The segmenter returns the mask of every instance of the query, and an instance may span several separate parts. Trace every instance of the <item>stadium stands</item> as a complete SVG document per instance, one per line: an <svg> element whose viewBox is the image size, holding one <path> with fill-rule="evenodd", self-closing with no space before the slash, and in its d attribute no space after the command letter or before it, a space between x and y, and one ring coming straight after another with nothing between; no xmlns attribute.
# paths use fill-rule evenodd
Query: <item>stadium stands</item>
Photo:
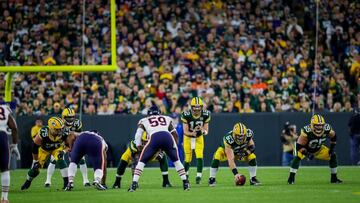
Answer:
<svg viewBox="0 0 360 203"><path fill-rule="evenodd" d="M213 112L237 112L242 113L295 111L310 112L314 101L315 110L336 112L351 111L353 107L360 107L360 3L355 1L321 1L319 19L319 46L315 51L315 3L309 0L295 1L273 0L251 1L204 1L160 1L138 1L122 0L117 2L117 59L118 71L114 73L84 73L83 112L87 114L140 114L150 107L152 101L161 106L163 112L181 112L193 96L199 96L203 98L209 110ZM86 1L86 27L84 37L80 34L82 30L82 1L48 0L39 0L17 1L10 0L0 2L0 65L26 65L110 64L109 2L105 0ZM35 73L29 74L19 73L15 74L14 98L18 106L17 115L45 115L61 112L61 107L70 106L79 111L80 99L81 73ZM4 74L0 72L0 88L4 88ZM85 43L84 63L82 61L82 39ZM318 59L316 65L314 60L316 50Z"/></svg>

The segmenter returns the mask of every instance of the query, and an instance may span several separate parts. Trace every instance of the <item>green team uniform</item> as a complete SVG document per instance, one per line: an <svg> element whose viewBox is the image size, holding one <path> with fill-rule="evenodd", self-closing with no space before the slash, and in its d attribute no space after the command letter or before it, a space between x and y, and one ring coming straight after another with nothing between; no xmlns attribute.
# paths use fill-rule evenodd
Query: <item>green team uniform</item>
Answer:
<svg viewBox="0 0 360 203"><path fill-rule="evenodd" d="M71 126L65 126L71 130L69 131L76 132L81 132L82 130L82 122L78 119L74 119L74 121Z"/></svg>
<svg viewBox="0 0 360 203"><path fill-rule="evenodd" d="M247 129L246 139L245 139L243 143L240 144L236 143L232 136L233 131L228 132L223 138L223 142L221 142L220 147L224 148L225 150L225 144L229 145L234 152L234 155L241 155L244 150L246 150L247 147L249 143L253 137L254 132L250 129Z"/></svg>
<svg viewBox="0 0 360 203"><path fill-rule="evenodd" d="M211 163L209 183L209 186L214 186L216 181L215 182L215 177L220 165L220 162L229 161L225 151L225 147L230 147L233 151L234 156L234 160L245 161L243 162L248 162L249 166L250 180L250 185L260 185L260 183L256 177L256 169L257 165L256 160L256 156L253 150L251 150L249 144L255 135L251 129L246 129L246 136L242 143L236 143L233 137L233 131L228 132L223 138L218 148L214 154L213 159ZM250 153L248 152L250 150Z"/></svg>
<svg viewBox="0 0 360 203"><path fill-rule="evenodd" d="M73 125L67 126L65 122L66 128L68 128L71 132L75 132L79 133L82 132L82 122L78 119L74 119L73 123L71 124ZM85 159L85 157L84 157L80 160L79 165L83 165L86 164ZM53 163L55 163L54 161Z"/></svg>
<svg viewBox="0 0 360 203"><path fill-rule="evenodd" d="M307 144L304 146L306 154L299 148L294 150L294 158L291 163L290 168L290 174L288 180L288 184L294 184L295 180L295 175L300 165L301 160L307 156L309 160L310 159L316 158L314 159L329 161L329 166L331 170L331 178L330 183L341 183L342 181L337 178L337 158L336 153L331 152L331 147L334 148L335 144L332 146L330 144L330 149L325 145L325 141L330 137L330 133L333 132L332 128L329 124L325 123L324 126L324 132L320 135L315 135L312 130L310 124L305 126L301 129L301 133L300 137L307 137ZM298 143L295 145L299 145ZM296 147L302 147L301 146Z"/></svg>
<svg viewBox="0 0 360 203"><path fill-rule="evenodd" d="M211 113L207 110L203 110L202 109L201 114L198 118L194 118L191 112L192 111L184 111L181 115L181 119L185 125L186 124L187 124L190 132L193 132L196 127L199 126L203 126L204 124L209 122L211 118ZM200 136L202 135L200 131L199 134L196 136Z"/></svg>
<svg viewBox="0 0 360 203"><path fill-rule="evenodd" d="M47 126L43 126L39 131L40 139L41 137L42 141L41 148L46 151L51 151L57 149L62 146L68 135L69 135L70 131L68 128L64 128L62 132L60 137L56 137L58 138L55 140L50 139L49 134L49 127Z"/></svg>
<svg viewBox="0 0 360 203"><path fill-rule="evenodd" d="M197 160L197 172L199 175L202 173L203 167L203 161L204 141L204 137L202 131L197 131L196 134L196 138L192 138L188 135L184 133L184 137L183 144L185 156L184 164L185 170L188 173L191 161L192 161L192 151L194 148L196 158ZM199 126L203 127L207 122L208 124L211 118L211 113L207 110L202 109L200 116L196 118L192 115L191 111L184 111L181 116L181 119L183 123L183 125L187 125L190 132L194 132L196 127ZM197 181L195 182L199 183L201 178L197 176ZM194 143L194 139L195 139L195 145Z"/></svg>
<svg viewBox="0 0 360 203"><path fill-rule="evenodd" d="M329 133L330 133L332 129L330 125L329 124L325 124L324 127L324 131L322 135L320 136L315 135L312 131L309 123L309 125L304 126L301 130L302 134L305 134L308 140L308 142L306 146L305 146L307 151L311 153L315 153L319 151L320 150L322 145L324 145L325 142L328 137L329 139Z"/></svg>

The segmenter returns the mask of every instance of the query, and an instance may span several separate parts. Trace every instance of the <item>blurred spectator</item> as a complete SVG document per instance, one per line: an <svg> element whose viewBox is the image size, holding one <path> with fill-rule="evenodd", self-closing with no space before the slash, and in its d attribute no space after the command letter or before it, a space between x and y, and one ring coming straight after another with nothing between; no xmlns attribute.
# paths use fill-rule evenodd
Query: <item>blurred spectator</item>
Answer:
<svg viewBox="0 0 360 203"><path fill-rule="evenodd" d="M78 73L15 73L14 98L18 106L16 111L18 115L38 115L59 113L59 107L71 106L80 109L80 93L81 79L84 83L83 105L81 110L86 114L140 114L146 110L146 103L152 102L161 104L163 112L183 111L191 97L198 96L202 97L212 112L250 113L255 112L278 112L289 111L310 112L313 106L320 111L348 111L359 107L360 79L360 33L359 2L346 0L320 4L319 23L318 49L315 51L315 1L298 2L278 1L157 1L151 4L124 0L117 3L117 56L116 63L118 67L116 73L84 73L83 77ZM86 15L84 23L82 19L82 1L71 1L55 0L51 1L34 0L30 1L4 1L0 5L0 65L50 65L110 64L110 28L109 1L86 1ZM0 90L4 89L5 80L4 75L0 73ZM84 61L81 60L83 42L85 46ZM82 35L82 23L87 26ZM316 51L318 58L314 60Z"/></svg>
<svg viewBox="0 0 360 203"><path fill-rule="evenodd" d="M348 123L350 135L350 151L351 163L354 165L359 165L360 163L359 155L360 135L360 113L359 109L355 109L353 114Z"/></svg>
<svg viewBox="0 0 360 203"><path fill-rule="evenodd" d="M43 121L41 119L37 118L35 122L35 124L31 129L31 137L32 139L36 137L34 136L36 136L43 125Z"/></svg>
<svg viewBox="0 0 360 203"><path fill-rule="evenodd" d="M297 133L296 132L296 125L286 122L282 131L281 136L281 141L283 146L282 165L283 166L289 166L293 158L293 154L294 146L298 137Z"/></svg>

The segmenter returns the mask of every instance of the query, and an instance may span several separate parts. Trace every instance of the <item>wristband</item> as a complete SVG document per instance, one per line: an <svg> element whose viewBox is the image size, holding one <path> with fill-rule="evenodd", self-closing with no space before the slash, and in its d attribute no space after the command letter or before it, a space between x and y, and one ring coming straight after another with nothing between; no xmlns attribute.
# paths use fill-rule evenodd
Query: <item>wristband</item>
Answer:
<svg viewBox="0 0 360 203"><path fill-rule="evenodd" d="M232 173L235 175L239 174L238 173L238 171L235 167L233 170L232 168Z"/></svg>

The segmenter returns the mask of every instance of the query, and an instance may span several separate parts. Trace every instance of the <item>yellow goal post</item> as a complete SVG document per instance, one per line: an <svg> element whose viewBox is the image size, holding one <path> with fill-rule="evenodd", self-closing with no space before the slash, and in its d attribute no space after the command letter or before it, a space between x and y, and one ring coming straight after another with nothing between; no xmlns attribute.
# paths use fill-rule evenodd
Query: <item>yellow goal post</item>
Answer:
<svg viewBox="0 0 360 203"><path fill-rule="evenodd" d="M5 102L11 102L12 78L13 74L16 72L74 72L72 71L81 72L105 72L116 71L117 67L116 62L116 19L115 0L110 0L110 23L111 31L110 29L111 35L111 65L65 65L43 66L0 66L0 72L7 72L5 79L6 80L5 87Z"/></svg>

